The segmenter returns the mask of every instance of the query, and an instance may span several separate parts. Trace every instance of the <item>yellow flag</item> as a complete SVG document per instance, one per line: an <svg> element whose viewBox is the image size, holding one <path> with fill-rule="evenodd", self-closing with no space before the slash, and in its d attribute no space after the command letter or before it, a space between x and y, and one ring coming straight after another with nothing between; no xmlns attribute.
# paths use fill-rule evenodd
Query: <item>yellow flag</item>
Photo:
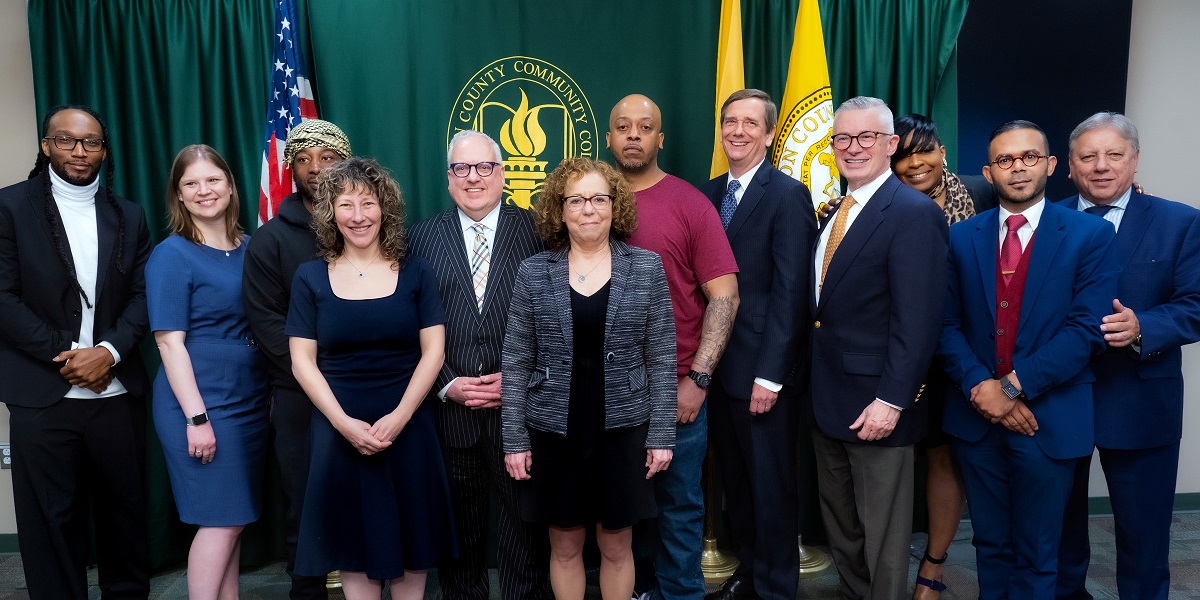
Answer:
<svg viewBox="0 0 1200 600"><path fill-rule="evenodd" d="M832 97L818 0L800 0L796 22L787 79L772 156L772 161L776 167L809 186L815 207L839 195L840 178L830 146L833 117Z"/></svg>
<svg viewBox="0 0 1200 600"><path fill-rule="evenodd" d="M744 77L740 0L722 0L716 72L715 129L713 154L709 176L714 178L728 171L728 163L721 144L720 133L720 110L723 103L732 93L745 88Z"/></svg>

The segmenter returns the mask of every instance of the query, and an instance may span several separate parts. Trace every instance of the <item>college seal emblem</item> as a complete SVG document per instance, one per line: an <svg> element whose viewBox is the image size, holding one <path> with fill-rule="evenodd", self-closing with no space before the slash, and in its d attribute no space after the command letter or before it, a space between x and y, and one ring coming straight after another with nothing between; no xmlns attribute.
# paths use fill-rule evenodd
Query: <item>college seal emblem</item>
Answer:
<svg viewBox="0 0 1200 600"><path fill-rule="evenodd" d="M839 196L840 178L831 149L831 138L833 111L831 89L827 86L815 91L797 104L779 125L779 132L773 151L772 160L781 171L799 180L809 187L815 207Z"/></svg>
<svg viewBox="0 0 1200 600"><path fill-rule="evenodd" d="M563 70L544 60L523 56L511 56L493 61L476 72L463 87L451 111L447 129L447 142L459 131L469 129L485 132L501 145L505 180L504 201L528 210L542 189L546 175L564 158L578 156L595 158L599 133L590 104L577 83Z"/></svg>

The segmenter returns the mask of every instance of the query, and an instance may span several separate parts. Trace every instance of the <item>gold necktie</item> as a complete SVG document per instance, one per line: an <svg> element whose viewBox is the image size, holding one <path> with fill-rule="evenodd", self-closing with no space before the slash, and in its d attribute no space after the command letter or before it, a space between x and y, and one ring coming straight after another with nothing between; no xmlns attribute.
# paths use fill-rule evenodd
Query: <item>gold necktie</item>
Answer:
<svg viewBox="0 0 1200 600"><path fill-rule="evenodd" d="M823 258L819 286L823 286L823 282L834 254L841 242L845 234L849 212L856 202L852 196L848 195L841 202L833 224L830 233Z"/></svg>

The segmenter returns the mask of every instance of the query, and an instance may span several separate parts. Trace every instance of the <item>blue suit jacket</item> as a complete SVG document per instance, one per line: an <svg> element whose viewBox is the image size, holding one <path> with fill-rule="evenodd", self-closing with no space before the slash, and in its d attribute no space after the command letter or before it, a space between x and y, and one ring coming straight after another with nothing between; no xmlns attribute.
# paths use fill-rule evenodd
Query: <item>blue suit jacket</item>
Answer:
<svg viewBox="0 0 1200 600"><path fill-rule="evenodd" d="M803 344L808 304L803 304L811 276L810 250L816 231L816 220L809 189L803 184L764 161L747 187L726 231L739 270L737 278L740 303L727 347L716 369L716 380L732 398L750 399L754 378L758 377L780 384L795 383L797 355ZM728 173L706 183L703 191L719 212L726 188Z"/></svg>
<svg viewBox="0 0 1200 600"><path fill-rule="evenodd" d="M1116 237L1116 246L1121 269L1116 297L1138 316L1142 338L1141 353L1134 352L1131 347L1110 348L1092 361L1097 381L1094 391L1095 401L1096 446L1114 449L1145 449L1175 443L1181 438L1184 381L1181 369L1182 345L1200 340L1200 211L1179 203L1133 192ZM1064 206L1078 210L1078 195L1062 201Z"/></svg>
<svg viewBox="0 0 1200 600"><path fill-rule="evenodd" d="M811 292L805 300L812 308L811 337L811 401L804 410L805 419L816 424L825 435L840 440L884 446L903 446L913 444L925 435L927 417L922 405L914 405L936 347L945 285L944 263L947 249L947 227L944 213L928 197L889 175L848 229L829 266L819 302ZM849 427L875 398L905 409L891 435L875 442L863 442ZM821 274L814 265L813 286ZM810 249L808 263L814 260Z"/></svg>
<svg viewBox="0 0 1200 600"><path fill-rule="evenodd" d="M1061 459L1089 456L1093 446L1093 374L1088 367L1089 359L1106 348L1100 331L1101 317L1110 313L1117 282L1117 263L1112 225L1096 217L1047 202L1035 235L1018 325L1013 366L1040 427L1034 436L1045 455ZM994 425L977 413L968 402L970 391L982 381L996 377L996 275L999 234L999 209L993 209L950 228L949 279L939 353L943 356L952 385L947 391L944 431L966 441L979 441Z"/></svg>

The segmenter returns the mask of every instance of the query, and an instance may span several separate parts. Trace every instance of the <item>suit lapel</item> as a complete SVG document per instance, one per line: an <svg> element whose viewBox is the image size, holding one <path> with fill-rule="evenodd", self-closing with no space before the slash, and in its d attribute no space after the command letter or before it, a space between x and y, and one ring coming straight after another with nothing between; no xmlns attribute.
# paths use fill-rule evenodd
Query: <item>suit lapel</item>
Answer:
<svg viewBox="0 0 1200 600"><path fill-rule="evenodd" d="M727 237L731 240L735 239L739 230L753 212L764 195L764 189L770 179L772 167L765 160L755 174L740 200L727 229ZM722 191L722 198L717 200L718 214L720 211L720 203L723 199L725 191Z"/></svg>
<svg viewBox="0 0 1200 600"><path fill-rule="evenodd" d="M460 222L456 208L452 208L444 213L438 224L439 235L437 237L442 245L442 255L449 264L451 279L459 285L462 292L472 306L476 305L473 287L470 277L469 266L467 261L465 244Z"/></svg>
<svg viewBox="0 0 1200 600"><path fill-rule="evenodd" d="M1024 291L1022 297L1022 309L1018 324L1018 337L1023 331L1029 315L1033 311L1038 293L1050 271L1050 267L1064 238L1064 224L1059 211L1071 210L1046 201L1042 216L1034 235L1032 252L1030 256Z"/></svg>
<svg viewBox="0 0 1200 600"><path fill-rule="evenodd" d="M629 246L619 241L610 241L611 259L611 282L608 305L606 313L605 338L607 340L617 316L631 273L632 263L631 250Z"/></svg>
<svg viewBox="0 0 1200 600"><path fill-rule="evenodd" d="M98 262L97 267L95 293L97 297L93 302L99 297L104 286L117 241L117 234L119 225L118 218L114 209L106 199L106 192L102 186L96 196L95 208L98 231Z"/></svg>
<svg viewBox="0 0 1200 600"><path fill-rule="evenodd" d="M883 212L889 207L896 188L892 183L892 176L886 181L867 202L846 232L831 261L825 277L818 306L822 306L855 258L861 251L883 220ZM849 210L845 205L840 205L838 210ZM815 268L815 277L820 278L819 269Z"/></svg>
<svg viewBox="0 0 1200 600"><path fill-rule="evenodd" d="M1141 194L1134 192L1131 196L1121 220L1120 228L1117 233L1116 242L1122 263L1122 270L1127 266L1148 230L1153 216L1150 210L1150 202Z"/></svg>
<svg viewBox="0 0 1200 600"><path fill-rule="evenodd" d="M998 267L999 224L998 226L999 211L994 209L991 217L982 220L977 227L972 240L977 262L977 271L980 275L987 306L994 322L996 318L996 271Z"/></svg>
<svg viewBox="0 0 1200 600"><path fill-rule="evenodd" d="M511 212L519 209L501 203L498 216L497 229L493 239L492 253L483 305L481 313L485 315L493 303L493 299L498 285L493 285L507 268L511 259L511 250L515 242L512 229L516 216Z"/></svg>
<svg viewBox="0 0 1200 600"><path fill-rule="evenodd" d="M561 329L566 347L573 348L573 336L570 285L569 263L567 259L567 249L565 248L552 253L547 260L544 285L546 289L550 289L553 300L553 308L559 315Z"/></svg>

